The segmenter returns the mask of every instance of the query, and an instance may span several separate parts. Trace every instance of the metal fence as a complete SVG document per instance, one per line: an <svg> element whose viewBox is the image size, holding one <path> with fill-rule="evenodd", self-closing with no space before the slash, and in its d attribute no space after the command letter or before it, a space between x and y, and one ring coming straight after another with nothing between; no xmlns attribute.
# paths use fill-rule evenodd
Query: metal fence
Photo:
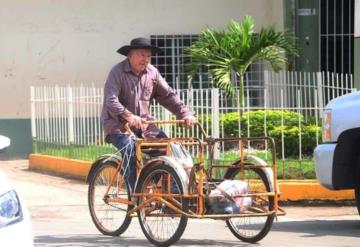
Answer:
<svg viewBox="0 0 360 247"><path fill-rule="evenodd" d="M308 141L303 136L305 126L309 121L316 126L321 126L321 113L327 102L333 98L354 91L352 76L326 73L283 72L276 74L265 70L264 75L264 84L260 86L245 85L245 107L240 107L238 97L228 98L217 88L180 90L176 91L180 97L191 109L197 113L198 118L210 135L216 137L223 137L234 135L252 137L254 133L253 115L247 112L263 111L260 129L259 125L256 134L269 135L270 116L269 110L277 111L277 119L275 123L279 129L277 143L278 155L281 160L291 159L304 160L311 160L304 151L304 146ZM41 87L31 87L31 118L32 134L35 152L74 157L79 157L77 153L83 152L83 159L93 159L102 152L108 151L112 148L103 142L104 137L99 116L103 100L103 88L87 87L83 86L77 87L45 86ZM165 126L164 131L173 137L182 136L199 136L198 129L182 129ZM297 127L296 147L297 151L288 157L288 138L285 127ZM167 110L154 103L151 108L152 113L156 119L169 119L173 117ZM314 145L321 141L321 130L314 132ZM291 121L287 122L287 111L296 113ZM229 114L233 114L232 129L229 130ZM219 147L218 153L226 151L226 147ZM68 149L63 153L55 150L63 150ZM84 148L89 148L85 152Z"/></svg>

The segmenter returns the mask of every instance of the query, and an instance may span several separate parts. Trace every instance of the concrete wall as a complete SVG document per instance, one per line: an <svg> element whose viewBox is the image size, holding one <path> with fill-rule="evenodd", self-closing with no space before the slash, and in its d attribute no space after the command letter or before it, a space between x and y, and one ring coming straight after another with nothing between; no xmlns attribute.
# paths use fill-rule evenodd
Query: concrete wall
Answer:
<svg viewBox="0 0 360 247"><path fill-rule="evenodd" d="M141 1L119 0L92 1L86 0L69 0L57 1L33 0L29 1L15 0L2 1L0 12L0 29L1 33L0 46L0 95L2 101L11 102L6 108L0 107L0 116L13 117L29 117L29 85L74 84L102 84L109 70L121 57L114 52L121 45L128 43L131 38L138 36L149 36L153 34L191 34L198 33L203 27L208 26L216 28L223 28L230 19L241 20L245 14L252 15L257 23L257 28L273 23L282 29L282 0L222 0L177 0L169 1L163 0Z"/></svg>
<svg viewBox="0 0 360 247"><path fill-rule="evenodd" d="M223 28L232 19L240 21L247 13L255 18L257 30L263 25L275 24L279 29L283 29L282 0L150 0L140 0L136 1L126 0L26 0L2 0L0 11L0 97L3 104L0 108L0 133L12 137L12 149L15 155L30 152L31 147L30 120L30 85L76 85L80 84L102 86L111 67L123 58L115 52L119 47L129 42L131 38L139 36L149 36L155 34L196 34L206 26L214 28ZM19 139L18 131L24 137Z"/></svg>

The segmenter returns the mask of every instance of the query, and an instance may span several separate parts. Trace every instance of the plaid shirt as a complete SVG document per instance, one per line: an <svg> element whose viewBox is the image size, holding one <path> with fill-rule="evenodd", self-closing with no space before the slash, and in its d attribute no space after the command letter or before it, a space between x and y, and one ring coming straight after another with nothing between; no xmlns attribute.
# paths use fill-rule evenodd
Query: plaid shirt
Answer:
<svg viewBox="0 0 360 247"><path fill-rule="evenodd" d="M126 59L113 67L109 74L104 87L104 101L101 116L104 131L106 136L123 132L124 125L134 113L142 118L151 119L149 111L151 101L154 99L171 112L176 115L177 119L181 119L187 116L194 114L180 99L162 77L156 68L149 64L145 70L139 75L135 75L132 71L128 59ZM145 129L144 127L140 129L132 129L136 134L145 138L155 138L160 131L155 125L150 125Z"/></svg>

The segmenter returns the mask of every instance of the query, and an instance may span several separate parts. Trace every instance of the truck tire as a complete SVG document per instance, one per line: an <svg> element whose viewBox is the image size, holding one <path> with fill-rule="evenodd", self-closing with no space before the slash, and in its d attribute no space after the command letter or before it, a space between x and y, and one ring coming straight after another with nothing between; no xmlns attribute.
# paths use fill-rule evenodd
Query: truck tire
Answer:
<svg viewBox="0 0 360 247"><path fill-rule="evenodd" d="M358 169L357 174L356 180L355 191L355 200L357 208L357 209L360 216L360 169Z"/></svg>
<svg viewBox="0 0 360 247"><path fill-rule="evenodd" d="M358 158L358 163L357 161L358 166L356 167L358 167L356 173L356 180L354 194L355 192L355 200L357 208L359 214L360 216L360 164L359 166L360 162L360 155Z"/></svg>

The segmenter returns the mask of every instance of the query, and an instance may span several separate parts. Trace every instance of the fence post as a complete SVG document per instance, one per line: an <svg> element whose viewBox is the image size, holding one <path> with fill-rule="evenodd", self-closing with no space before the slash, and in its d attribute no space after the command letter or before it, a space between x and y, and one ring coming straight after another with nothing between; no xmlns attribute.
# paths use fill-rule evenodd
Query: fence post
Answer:
<svg viewBox="0 0 360 247"><path fill-rule="evenodd" d="M72 89L69 84L69 86L67 88L67 100L68 114L67 119L68 117L68 135L69 143L72 144L74 143L74 131L73 114L73 104Z"/></svg>
<svg viewBox="0 0 360 247"><path fill-rule="evenodd" d="M321 114L324 107L323 98L323 87L321 71L316 73L317 77L317 86L318 106L318 117L319 115L321 119L322 118L322 114Z"/></svg>
<svg viewBox="0 0 360 247"><path fill-rule="evenodd" d="M270 95L269 90L270 92L269 87L269 83L270 85L269 78L269 72L268 70L264 70L264 92L265 90L268 94L268 96ZM270 97L265 97L265 94L264 97L264 107L265 105L270 106Z"/></svg>
<svg viewBox="0 0 360 247"><path fill-rule="evenodd" d="M35 120L36 115L35 110L35 89L32 85L30 88L31 110L31 124L32 138L36 138L36 118Z"/></svg>
<svg viewBox="0 0 360 247"><path fill-rule="evenodd" d="M318 116L319 118L318 111L319 107L318 106L317 91L317 89L315 89L314 98L315 115L315 125L318 126ZM317 129L316 131L316 145L320 144L319 143L319 135Z"/></svg>
<svg viewBox="0 0 360 247"><path fill-rule="evenodd" d="M167 121L171 119L171 117L170 113L167 109L163 108L162 107L163 112L164 120ZM170 130L171 128L169 127L172 127L168 124L165 124L163 127L166 134L170 135L171 137L172 133Z"/></svg>
<svg viewBox="0 0 360 247"><path fill-rule="evenodd" d="M31 130L32 134L33 148L35 153L39 152L38 151L36 139L37 135L36 130L36 116L35 99L35 89L32 85L30 88L31 110Z"/></svg>
<svg viewBox="0 0 360 247"><path fill-rule="evenodd" d="M45 133L44 140L50 143L51 141L50 131L49 114L49 101L50 101L48 93L48 88L44 86L43 88L44 98L44 118L45 130L44 135Z"/></svg>
<svg viewBox="0 0 360 247"><path fill-rule="evenodd" d="M219 89L217 88L213 88L212 90L211 99L212 119L212 137L217 138L219 138L220 129L219 124ZM217 144L214 148L214 159L219 159L220 155L219 148Z"/></svg>
<svg viewBox="0 0 360 247"><path fill-rule="evenodd" d="M280 94L280 100L281 118L281 146L282 160L285 160L285 144L284 127L284 103L283 105L284 100L283 93L283 89L281 89Z"/></svg>
<svg viewBox="0 0 360 247"><path fill-rule="evenodd" d="M351 74L347 76L351 77L350 78L350 84L351 92L356 92L357 90L358 89L354 87L353 75Z"/></svg>
<svg viewBox="0 0 360 247"><path fill-rule="evenodd" d="M301 119L300 115L301 111L301 102L302 104L301 97L301 91L299 90L297 91L298 107L298 112L299 116L298 120L299 134L299 159L301 162L302 158L302 137L301 126L302 128L301 123Z"/></svg>

